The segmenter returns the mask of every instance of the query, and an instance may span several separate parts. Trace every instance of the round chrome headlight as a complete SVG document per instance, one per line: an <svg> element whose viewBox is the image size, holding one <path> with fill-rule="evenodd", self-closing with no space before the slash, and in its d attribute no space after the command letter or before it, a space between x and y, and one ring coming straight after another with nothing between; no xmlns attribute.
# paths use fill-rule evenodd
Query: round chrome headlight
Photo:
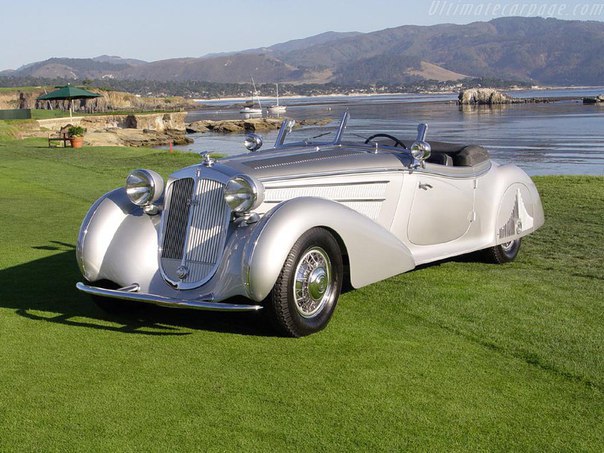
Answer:
<svg viewBox="0 0 604 453"><path fill-rule="evenodd" d="M410 149L412 155L414 159L422 161L429 158L431 154L431 147L428 142L422 141L417 141L412 144Z"/></svg>
<svg viewBox="0 0 604 453"><path fill-rule="evenodd" d="M254 152L261 148L263 144L263 140L262 136L255 134L249 134L245 136L244 145L249 151Z"/></svg>
<svg viewBox="0 0 604 453"><path fill-rule="evenodd" d="M240 213L247 212L257 207L262 202L263 196L262 187L251 178L244 175L240 175L230 179L224 190L224 199L233 212Z"/></svg>
<svg viewBox="0 0 604 453"><path fill-rule="evenodd" d="M161 176L154 171L142 169L131 171L126 180L126 191L129 198L132 203L138 206L145 206L154 203L162 196L164 188L164 182Z"/></svg>

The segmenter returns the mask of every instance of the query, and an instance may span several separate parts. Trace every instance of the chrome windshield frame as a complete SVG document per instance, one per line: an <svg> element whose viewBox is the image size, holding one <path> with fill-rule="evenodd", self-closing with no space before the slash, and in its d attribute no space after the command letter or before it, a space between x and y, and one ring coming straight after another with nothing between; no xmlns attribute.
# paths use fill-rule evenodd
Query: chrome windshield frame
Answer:
<svg viewBox="0 0 604 453"><path fill-rule="evenodd" d="M297 142L285 144L286 138L296 122L293 120L284 120L281 124L276 141L275 142L274 148L280 148L292 146L310 146L308 145L319 146L332 145L336 146L341 144L343 135L347 125L350 115L346 110L343 114L337 127L335 136L333 140L334 141L317 143L306 140L301 142Z"/></svg>

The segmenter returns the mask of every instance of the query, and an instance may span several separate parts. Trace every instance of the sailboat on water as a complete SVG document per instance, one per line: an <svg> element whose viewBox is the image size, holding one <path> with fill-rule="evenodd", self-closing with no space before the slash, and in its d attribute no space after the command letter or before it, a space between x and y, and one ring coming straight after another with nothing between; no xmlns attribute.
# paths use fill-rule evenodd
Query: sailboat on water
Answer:
<svg viewBox="0 0 604 453"><path fill-rule="evenodd" d="M276 104L274 104L268 107L268 111L272 114L276 114L285 113L287 107L279 104L279 87L277 83L276 85Z"/></svg>
<svg viewBox="0 0 604 453"><path fill-rule="evenodd" d="M258 93L255 84L253 77L251 78L253 89L253 98L249 105L244 106L240 111L241 114L252 115L262 115L262 107ZM254 107L254 100L256 100L258 107Z"/></svg>

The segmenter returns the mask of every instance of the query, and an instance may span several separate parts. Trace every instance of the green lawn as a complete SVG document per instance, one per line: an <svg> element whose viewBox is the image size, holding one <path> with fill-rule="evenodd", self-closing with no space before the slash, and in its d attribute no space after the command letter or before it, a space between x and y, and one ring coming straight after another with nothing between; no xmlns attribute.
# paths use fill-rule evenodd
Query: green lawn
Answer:
<svg viewBox="0 0 604 453"><path fill-rule="evenodd" d="M150 307L138 318L116 318L103 314L73 287L80 277L73 253L79 224L90 204L101 194L121 184L129 170L139 167L154 168L165 176L200 157L155 150L114 148L48 149L44 140L3 140L0 149L0 451L162 451L215 450L298 451L399 450L604 451L604 177L535 177L546 210L546 226L524 241L518 261L503 267L461 260L432 265L343 295L327 330L303 339L275 338L260 316L178 311Z"/></svg>

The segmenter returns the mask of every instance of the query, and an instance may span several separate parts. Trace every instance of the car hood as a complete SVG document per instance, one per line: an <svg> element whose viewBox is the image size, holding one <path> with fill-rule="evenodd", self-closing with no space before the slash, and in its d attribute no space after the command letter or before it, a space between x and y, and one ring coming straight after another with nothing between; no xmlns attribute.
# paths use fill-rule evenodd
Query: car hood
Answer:
<svg viewBox="0 0 604 453"><path fill-rule="evenodd" d="M410 157L404 153L385 150L374 153L372 148L366 146L350 145L289 147L271 149L232 157L219 160L220 167L225 166L238 173L248 174L261 180L285 177L304 176L326 174L334 172L356 172L401 169L411 163Z"/></svg>

